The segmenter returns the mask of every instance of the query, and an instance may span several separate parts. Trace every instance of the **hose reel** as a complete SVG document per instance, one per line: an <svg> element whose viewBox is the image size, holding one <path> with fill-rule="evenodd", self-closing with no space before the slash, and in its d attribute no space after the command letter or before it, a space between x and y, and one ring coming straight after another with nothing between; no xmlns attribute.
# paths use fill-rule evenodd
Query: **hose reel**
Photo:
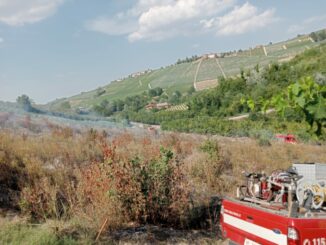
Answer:
<svg viewBox="0 0 326 245"><path fill-rule="evenodd" d="M302 206L308 209L320 209L326 201L326 180L311 181L309 180L301 180L303 181L299 181L296 190L297 199L298 199L300 206Z"/></svg>

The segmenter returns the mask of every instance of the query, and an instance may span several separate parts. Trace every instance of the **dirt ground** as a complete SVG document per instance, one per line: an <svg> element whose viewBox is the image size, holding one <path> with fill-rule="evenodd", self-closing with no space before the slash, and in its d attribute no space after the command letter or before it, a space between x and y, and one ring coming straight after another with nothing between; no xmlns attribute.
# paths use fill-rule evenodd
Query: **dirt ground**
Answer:
<svg viewBox="0 0 326 245"><path fill-rule="evenodd" d="M142 226L124 229L105 234L100 238L100 244L107 244L108 242L114 244L199 244L226 244L226 241L221 240L218 236L217 233L209 230L178 230L168 227L163 227L151 225L145 225L147 226Z"/></svg>

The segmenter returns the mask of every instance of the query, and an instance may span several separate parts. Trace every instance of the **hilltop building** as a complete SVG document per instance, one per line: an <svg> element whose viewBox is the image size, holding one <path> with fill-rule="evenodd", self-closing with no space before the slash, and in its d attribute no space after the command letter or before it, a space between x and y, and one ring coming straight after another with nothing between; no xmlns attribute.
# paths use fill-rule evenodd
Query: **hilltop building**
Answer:
<svg viewBox="0 0 326 245"><path fill-rule="evenodd" d="M207 59L212 59L220 57L220 54L216 53L210 53L208 54L204 54L202 57L202 58Z"/></svg>
<svg viewBox="0 0 326 245"><path fill-rule="evenodd" d="M149 103L149 104L145 106L146 110L159 109L157 110L167 109L171 107L171 106L168 102L158 103L153 102Z"/></svg>
<svg viewBox="0 0 326 245"><path fill-rule="evenodd" d="M135 77L139 77L140 76L151 72L153 70L149 69L144 71L133 73L131 74L130 77L135 78Z"/></svg>

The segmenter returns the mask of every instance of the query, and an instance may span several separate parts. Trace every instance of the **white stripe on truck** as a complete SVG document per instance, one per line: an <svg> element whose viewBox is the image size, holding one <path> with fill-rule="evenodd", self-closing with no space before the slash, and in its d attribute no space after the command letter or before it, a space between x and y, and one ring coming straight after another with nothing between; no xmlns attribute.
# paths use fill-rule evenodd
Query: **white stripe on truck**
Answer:
<svg viewBox="0 0 326 245"><path fill-rule="evenodd" d="M257 225L224 213L223 216L225 224L226 223L236 228L244 231L276 244L283 245L287 245L287 236L283 234L278 234L269 229Z"/></svg>

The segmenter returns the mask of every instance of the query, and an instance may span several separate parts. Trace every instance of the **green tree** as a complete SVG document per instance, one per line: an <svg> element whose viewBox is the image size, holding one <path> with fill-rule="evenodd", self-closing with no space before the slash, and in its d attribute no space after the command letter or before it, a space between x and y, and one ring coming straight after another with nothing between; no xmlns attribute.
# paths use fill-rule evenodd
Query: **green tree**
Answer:
<svg viewBox="0 0 326 245"><path fill-rule="evenodd" d="M315 82L311 77L306 77L289 86L286 91L275 96L271 99L270 104L273 107L283 116L286 109L289 108L303 112L305 116L305 121L309 124L311 129L315 126L316 128L314 132L318 137L322 135L322 129L325 125L326 117L326 86L320 85Z"/></svg>
<svg viewBox="0 0 326 245"><path fill-rule="evenodd" d="M163 89L161 87L157 87L153 89L149 89L148 91L148 95L151 97L159 96L163 93Z"/></svg>
<svg viewBox="0 0 326 245"><path fill-rule="evenodd" d="M96 94L95 97L98 97L106 93L105 89L101 88L99 88L96 90Z"/></svg>
<svg viewBox="0 0 326 245"><path fill-rule="evenodd" d="M176 90L177 91L173 92L172 96L169 98L169 102L173 104L176 104L180 102L180 99L182 95L180 91Z"/></svg>
<svg viewBox="0 0 326 245"><path fill-rule="evenodd" d="M189 95L191 95L196 91L194 87L195 86L191 86L187 91L188 96Z"/></svg>
<svg viewBox="0 0 326 245"><path fill-rule="evenodd" d="M148 95L151 97L153 97L157 96L156 90L155 89L151 89L148 91Z"/></svg>
<svg viewBox="0 0 326 245"><path fill-rule="evenodd" d="M32 103L31 99L26 95L24 94L16 98L17 103L24 109L24 110L29 112L33 110Z"/></svg>
<svg viewBox="0 0 326 245"><path fill-rule="evenodd" d="M318 37L316 33L314 32L313 31L310 35L310 36L316 43L318 41Z"/></svg>
<svg viewBox="0 0 326 245"><path fill-rule="evenodd" d="M156 96L160 96L163 92L163 89L161 87L157 87L155 88L156 94Z"/></svg>

